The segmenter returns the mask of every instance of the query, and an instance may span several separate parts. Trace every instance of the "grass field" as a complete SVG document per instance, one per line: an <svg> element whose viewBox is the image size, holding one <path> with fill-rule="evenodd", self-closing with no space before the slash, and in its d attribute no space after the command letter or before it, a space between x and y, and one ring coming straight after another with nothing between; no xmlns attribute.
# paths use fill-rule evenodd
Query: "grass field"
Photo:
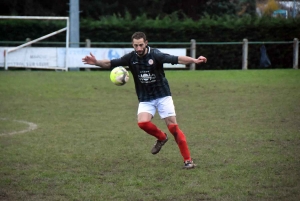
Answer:
<svg viewBox="0 0 300 201"><path fill-rule="evenodd" d="M300 199L300 70L237 70L235 71L165 71L170 83L177 114L177 118L180 128L185 132L192 156L198 167L192 170L184 170L182 159L176 144L169 133L170 139L159 154L153 156L150 151L155 141L153 137L146 134L137 126L136 119L137 101L132 78L127 85L120 87L114 86L109 80L109 71L73 72L14 71L0 73L0 200L44 200L48 201L61 200L141 200L145 201L168 200L213 200L236 201L245 200L296 201ZM157 113L153 120L164 132L169 131Z"/></svg>

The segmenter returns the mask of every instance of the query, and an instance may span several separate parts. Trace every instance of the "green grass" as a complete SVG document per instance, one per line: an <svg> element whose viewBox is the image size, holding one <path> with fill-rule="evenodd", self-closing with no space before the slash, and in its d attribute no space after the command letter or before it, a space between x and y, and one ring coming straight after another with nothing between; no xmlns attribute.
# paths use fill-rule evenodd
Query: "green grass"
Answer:
<svg viewBox="0 0 300 201"><path fill-rule="evenodd" d="M192 170L184 170L181 156L174 140L169 140L160 153L154 156L150 152L155 139L138 128L136 121L136 113L138 102L136 97L132 78L127 85L120 87L114 86L109 80L109 72L60 72L18 71L0 72L0 135L0 155L0 200L120 200L220 200L224 201L247 200L281 200L296 201L300 199L300 70L238 70L236 71L165 71L170 83L180 128L185 132L193 159L198 166ZM9 135L4 134L26 129L27 126L17 121L31 122L39 126L35 130L21 134ZM157 113L153 120L164 132L169 131Z"/></svg>

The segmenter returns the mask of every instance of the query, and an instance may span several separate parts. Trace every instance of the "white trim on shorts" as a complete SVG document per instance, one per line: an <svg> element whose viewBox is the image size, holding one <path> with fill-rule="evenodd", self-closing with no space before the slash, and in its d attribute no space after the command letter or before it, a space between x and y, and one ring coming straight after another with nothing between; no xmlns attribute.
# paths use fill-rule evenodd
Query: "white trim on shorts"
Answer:
<svg viewBox="0 0 300 201"><path fill-rule="evenodd" d="M165 96L167 97L160 98L146 102L140 102L138 107L138 111L137 114L144 112L150 113L154 118L156 111L157 110L161 118L162 119L172 116L176 116L175 109L175 108L172 97L170 96Z"/></svg>

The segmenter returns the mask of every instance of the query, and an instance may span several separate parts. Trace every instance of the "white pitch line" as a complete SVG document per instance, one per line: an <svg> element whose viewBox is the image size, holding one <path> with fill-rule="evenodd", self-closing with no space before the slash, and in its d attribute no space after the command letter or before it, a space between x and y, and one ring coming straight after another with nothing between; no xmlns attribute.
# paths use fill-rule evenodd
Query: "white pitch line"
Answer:
<svg viewBox="0 0 300 201"><path fill-rule="evenodd" d="M13 120L11 121L27 124L28 126L28 128L20 131L15 131L8 133L0 133L0 136L9 135L19 134L24 133L37 129L37 125L31 122L29 122L21 120ZM0 120L7 120L9 119L4 118L0 118Z"/></svg>

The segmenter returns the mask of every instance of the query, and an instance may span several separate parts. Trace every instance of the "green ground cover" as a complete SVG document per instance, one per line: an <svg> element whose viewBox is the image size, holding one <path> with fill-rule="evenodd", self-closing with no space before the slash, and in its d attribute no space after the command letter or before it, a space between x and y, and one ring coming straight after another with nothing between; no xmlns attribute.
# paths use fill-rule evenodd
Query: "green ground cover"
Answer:
<svg viewBox="0 0 300 201"><path fill-rule="evenodd" d="M182 170L183 162L176 144L170 134L170 139L159 154L153 156L150 152L155 139L143 132L137 125L136 120L137 101L132 78L127 85L121 87L115 86L109 81L109 71L73 72L16 71L0 71L0 200L142 200L148 201L159 200L286 200L300 200L300 71L294 70L178 71L165 71L171 87L179 125L186 135L192 156L198 167L192 170ZM36 124L38 129L23 133L8 135L8 133L25 130L28 126L17 121L24 121ZM162 130L168 133L165 125L157 113L153 120Z"/></svg>

